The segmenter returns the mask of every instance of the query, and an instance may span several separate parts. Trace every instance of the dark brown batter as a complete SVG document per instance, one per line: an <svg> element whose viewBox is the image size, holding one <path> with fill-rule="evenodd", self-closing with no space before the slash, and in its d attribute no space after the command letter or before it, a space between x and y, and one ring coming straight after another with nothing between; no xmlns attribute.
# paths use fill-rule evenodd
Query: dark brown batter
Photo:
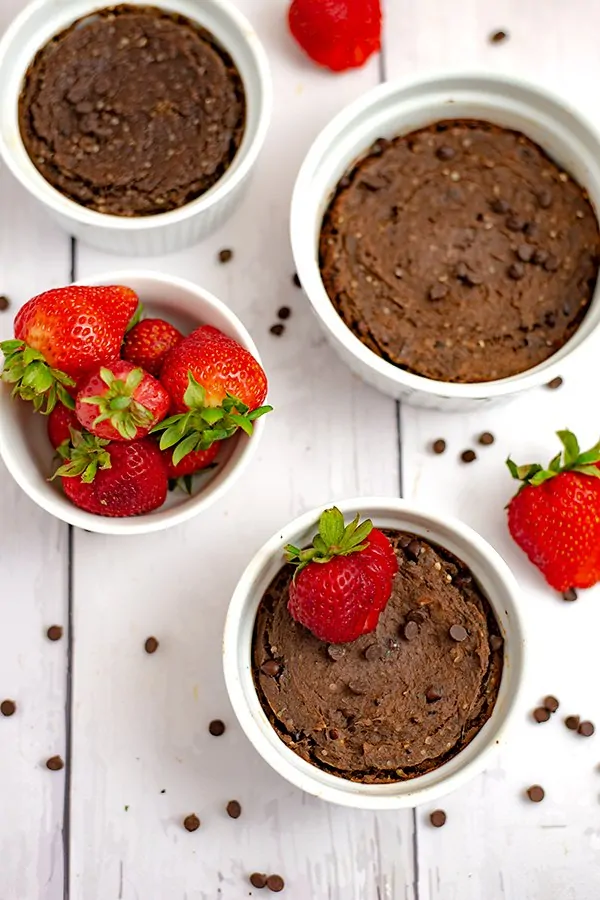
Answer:
<svg viewBox="0 0 600 900"><path fill-rule="evenodd" d="M325 287L340 316L365 345L389 362L427 378L450 382L483 382L511 376L536 366L556 352L574 334L588 309L596 283L600 254L600 235L596 217L584 190L523 135L481 121L443 121L392 141L378 141L368 156L343 178L324 218L320 244L321 271Z"/></svg>
<svg viewBox="0 0 600 900"><path fill-rule="evenodd" d="M152 215L181 207L210 189L230 166L242 140L245 118L245 97L241 77L228 55L209 34L184 17L149 7L122 5L102 10L78 22L52 40L37 55L28 71L20 99L20 132L28 153L44 178L68 198L97 211L119 216Z"/></svg>
<svg viewBox="0 0 600 900"><path fill-rule="evenodd" d="M293 572L292 566L283 568L268 589L258 610L254 633L253 662L254 681L261 704L281 739L305 760L342 777L363 783L384 783L410 779L440 766L463 748L474 738L493 711L500 684L503 660L502 643L494 615L467 568L448 552L405 533L387 532L397 549L399 568L391 598L380 619L377 631L347 645L328 646L292 619L287 610L288 588Z"/></svg>

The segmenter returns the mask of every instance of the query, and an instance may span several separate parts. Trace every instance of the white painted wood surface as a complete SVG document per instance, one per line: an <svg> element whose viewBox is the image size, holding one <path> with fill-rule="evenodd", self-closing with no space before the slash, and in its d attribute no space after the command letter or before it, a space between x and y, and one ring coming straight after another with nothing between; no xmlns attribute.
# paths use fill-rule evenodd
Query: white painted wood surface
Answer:
<svg viewBox="0 0 600 900"><path fill-rule="evenodd" d="M337 809L303 796L272 773L240 733L227 703L220 663L220 636L228 597L246 562L266 537L301 510L347 495L399 493L401 460L404 495L464 518L494 543L519 575L530 637L529 706L551 691L561 699L561 713L579 713L600 723L597 652L600 591L590 591L573 605L556 600L506 536L503 508L513 489L502 462L509 451L522 460L552 454L555 429L569 425L590 441L597 439L593 358L564 370L565 386L558 392L540 391L503 409L465 417L402 409L400 445L396 404L362 385L331 356L301 294L291 283L293 268L287 237L287 212L294 175L310 141L332 114L378 81L437 68L479 66L528 75L554 88L600 123L597 101L599 7L596 0L461 0L387 0L385 55L360 72L335 77L307 63L285 34L284 0L237 0L264 39L275 75L276 107L269 139L246 203L217 235L189 252L134 263L192 278L217 293L241 316L257 340L271 380L274 412L252 469L234 494L203 518L163 535L122 540L76 532L70 550L68 530L35 508L0 467L0 700L10 696L19 704L16 716L0 720L0 900L236 900L250 894L246 876L252 870L280 871L290 900L594 900L600 898L600 738L577 739L557 719L538 727L522 715L510 748L490 771L443 802L449 824L439 831L428 826L427 810L381 815ZM18 302L69 277L71 245L3 170L0 174L0 290ZM78 277L131 265L80 246L76 255ZM467 468L457 456L488 428L499 440ZM53 621L66 626L72 611L72 645L49 643L43 633ZM294 309L285 336L277 340L267 331L282 303ZM543 783L548 798L539 806L522 799L524 787ZM57 752L69 760L67 774L46 771L44 760ZM22 0L1 0L0 27L23 5ZM192 835L180 828L183 815L195 811L203 827ZM223 717L229 728L222 738L209 737L208 721ZM444 457L432 457L427 445L441 435L450 445ZM243 816L232 822L223 811L230 798L242 802ZM486 35L501 28L511 33L508 43L490 46ZM152 633L162 642L154 657L143 653L144 639ZM217 264L217 251L226 245L236 252L229 266ZM0 315L1 336L8 332L11 316Z"/></svg>

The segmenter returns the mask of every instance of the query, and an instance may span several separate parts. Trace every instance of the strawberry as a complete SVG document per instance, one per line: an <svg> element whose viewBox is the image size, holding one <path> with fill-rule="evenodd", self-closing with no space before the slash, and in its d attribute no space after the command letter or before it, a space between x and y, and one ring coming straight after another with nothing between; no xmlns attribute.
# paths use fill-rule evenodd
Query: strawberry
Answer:
<svg viewBox="0 0 600 900"><path fill-rule="evenodd" d="M135 441L110 443L91 434L72 432L73 446L65 463L57 471L53 477L61 477L62 485L66 495L75 505L91 513L112 517L123 517L144 514L161 506L166 498L168 485L166 464L155 442L147 438Z"/></svg>
<svg viewBox="0 0 600 900"><path fill-rule="evenodd" d="M81 431L81 426L74 411L65 406L59 401L47 418L47 430L49 439L54 449L58 449L63 443L71 441L71 429Z"/></svg>
<svg viewBox="0 0 600 900"><path fill-rule="evenodd" d="M155 427L152 432L162 431L160 446L163 450L173 447L173 462L176 466L189 452L208 449L214 442L229 438L241 428L248 435L252 434L254 421L271 410L271 406L261 406L267 394L267 380L263 369L250 353L237 342L211 326L203 326L192 333L168 353L161 370L161 381L171 397L173 415Z"/></svg>
<svg viewBox="0 0 600 900"><path fill-rule="evenodd" d="M382 17L380 0L293 0L289 9L288 20L291 33L308 56L319 64L337 72L361 66L381 48L381 27Z"/></svg>
<svg viewBox="0 0 600 900"><path fill-rule="evenodd" d="M397 571L397 561L391 544L382 533L373 529L370 519L360 524L359 515L346 527L341 513L336 507L324 511L320 517L318 531L310 548L301 550L291 545L286 546L286 559L298 566L289 589L288 609L292 617L306 627L319 639L331 643L346 643L374 630L391 595L394 575Z"/></svg>
<svg viewBox="0 0 600 900"><path fill-rule="evenodd" d="M138 304L138 298L133 290L122 286L87 287L73 285L48 291L28 301L17 314L14 325L15 340L2 341L0 348L6 357L1 379L14 385L12 393L32 402L36 410L49 414L59 398L65 406L73 408L74 404L67 388L73 387L80 376L96 365L118 358L125 330Z"/></svg>
<svg viewBox="0 0 600 900"><path fill-rule="evenodd" d="M122 352L122 358L144 369L158 379L160 370L167 353L183 339L183 335L174 326L162 319L145 319L136 324L125 336Z"/></svg>
<svg viewBox="0 0 600 900"><path fill-rule="evenodd" d="M513 477L522 482L522 487L508 504L508 527L513 538L554 589L563 592L573 587L586 588L600 581L600 443L588 451L581 453L577 439L570 431L559 431L558 435L564 450L553 458L546 470L538 464L518 466L509 458L507 464Z"/></svg>
<svg viewBox="0 0 600 900"><path fill-rule="evenodd" d="M190 476L212 465L220 449L220 444L216 441L208 449L193 451L188 454L176 465L173 462L173 451L170 449L162 451L166 462L169 479L176 479L187 476Z"/></svg>
<svg viewBox="0 0 600 900"><path fill-rule="evenodd" d="M76 399L76 414L79 421L87 430L101 438L118 441L139 439L148 434L152 427L164 419L169 409L170 397L159 381L142 369L125 360L118 360L110 364L96 368L80 383Z"/></svg>

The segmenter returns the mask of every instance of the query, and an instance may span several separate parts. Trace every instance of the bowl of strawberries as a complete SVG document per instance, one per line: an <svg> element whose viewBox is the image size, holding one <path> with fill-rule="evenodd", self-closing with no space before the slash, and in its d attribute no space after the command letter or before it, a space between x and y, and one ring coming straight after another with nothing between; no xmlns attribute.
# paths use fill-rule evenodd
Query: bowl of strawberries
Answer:
<svg viewBox="0 0 600 900"><path fill-rule="evenodd" d="M128 271L88 278L81 283L47 291L24 304L15 317L13 338L0 343L4 359L0 385L0 454L14 479L39 506L63 521L96 533L137 534L162 530L192 518L223 496L247 465L261 436L268 384L257 350L243 324L220 300L191 282L157 273Z"/></svg>

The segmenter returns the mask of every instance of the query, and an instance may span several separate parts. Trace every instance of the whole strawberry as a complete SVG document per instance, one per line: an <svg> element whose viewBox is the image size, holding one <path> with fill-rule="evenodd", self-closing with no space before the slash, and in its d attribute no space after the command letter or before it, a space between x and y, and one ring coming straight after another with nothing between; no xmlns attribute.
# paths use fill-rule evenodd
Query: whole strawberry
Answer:
<svg viewBox="0 0 600 900"><path fill-rule="evenodd" d="M200 472L213 467L220 448L220 442L215 442L208 449L192 451L183 458L176 466L173 462L173 450L169 449L162 451L167 467L168 476L171 488L174 484L190 496L193 491L193 476Z"/></svg>
<svg viewBox="0 0 600 900"><path fill-rule="evenodd" d="M381 23L382 17L380 0L293 0L289 10L288 20L291 33L310 58L319 64L337 72L361 66L381 48Z"/></svg>
<svg viewBox="0 0 600 900"><path fill-rule="evenodd" d="M267 378L261 366L248 351L237 342L211 326L203 326L192 333L168 353L161 370L161 381L171 397L171 409L176 413L153 428L153 432L162 432L160 446L163 450L173 447L173 462L176 466L188 453L209 448L213 443L229 438L241 428L248 435L252 434L254 421L271 410L271 406L261 406L267 394Z"/></svg>
<svg viewBox="0 0 600 900"><path fill-rule="evenodd" d="M163 362L170 350L183 340L183 336L176 327L164 320L156 318L157 319L145 319L136 324L125 336L122 352L122 358L142 368L158 379Z"/></svg>
<svg viewBox="0 0 600 900"><path fill-rule="evenodd" d="M54 449L58 449L62 444L71 442L71 429L81 431L81 426L76 416L75 411L65 406L60 402L58 402L47 418L47 430L49 439Z"/></svg>
<svg viewBox="0 0 600 900"><path fill-rule="evenodd" d="M72 286L48 291L28 301L17 314L14 325L15 339L2 342L0 348L5 356L2 379L13 386L13 394L33 402L35 410L49 414L59 398L65 406L73 408L74 404L67 388L74 386L80 376L95 366L119 357L124 334L128 323L136 310L138 299L134 291L124 286Z"/></svg>
<svg viewBox="0 0 600 900"><path fill-rule="evenodd" d="M92 435L73 432L73 445L65 462L53 476L60 477L65 494L78 507L92 513L109 517L127 517L147 513L161 506L165 501L168 487L167 470L162 454L154 441L148 438L130 442L110 443Z"/></svg>
<svg viewBox="0 0 600 900"><path fill-rule="evenodd" d="M554 457L546 470L536 463L517 467L511 459L506 462L513 477L522 482L522 487L508 505L508 527L513 538L554 589L563 592L575 587L586 588L600 581L600 444L582 454L577 439L570 431L562 431L557 433L563 445L563 452Z"/></svg>
<svg viewBox="0 0 600 900"><path fill-rule="evenodd" d="M367 520L360 525L359 515L346 527L341 511L335 508L324 511L319 520L319 529L311 547L302 550L291 545L286 546L286 559L299 566L289 588L288 608L292 617L306 627L319 639L331 643L347 643L375 630L382 612L391 596L394 577L398 569L395 553L388 539Z"/></svg>
<svg viewBox="0 0 600 900"><path fill-rule="evenodd" d="M76 399L76 414L79 421L88 431L104 439L118 441L139 439L148 434L150 430L166 416L170 403L169 395L159 381L140 368L124 360L118 360L94 370L80 383Z"/></svg>

